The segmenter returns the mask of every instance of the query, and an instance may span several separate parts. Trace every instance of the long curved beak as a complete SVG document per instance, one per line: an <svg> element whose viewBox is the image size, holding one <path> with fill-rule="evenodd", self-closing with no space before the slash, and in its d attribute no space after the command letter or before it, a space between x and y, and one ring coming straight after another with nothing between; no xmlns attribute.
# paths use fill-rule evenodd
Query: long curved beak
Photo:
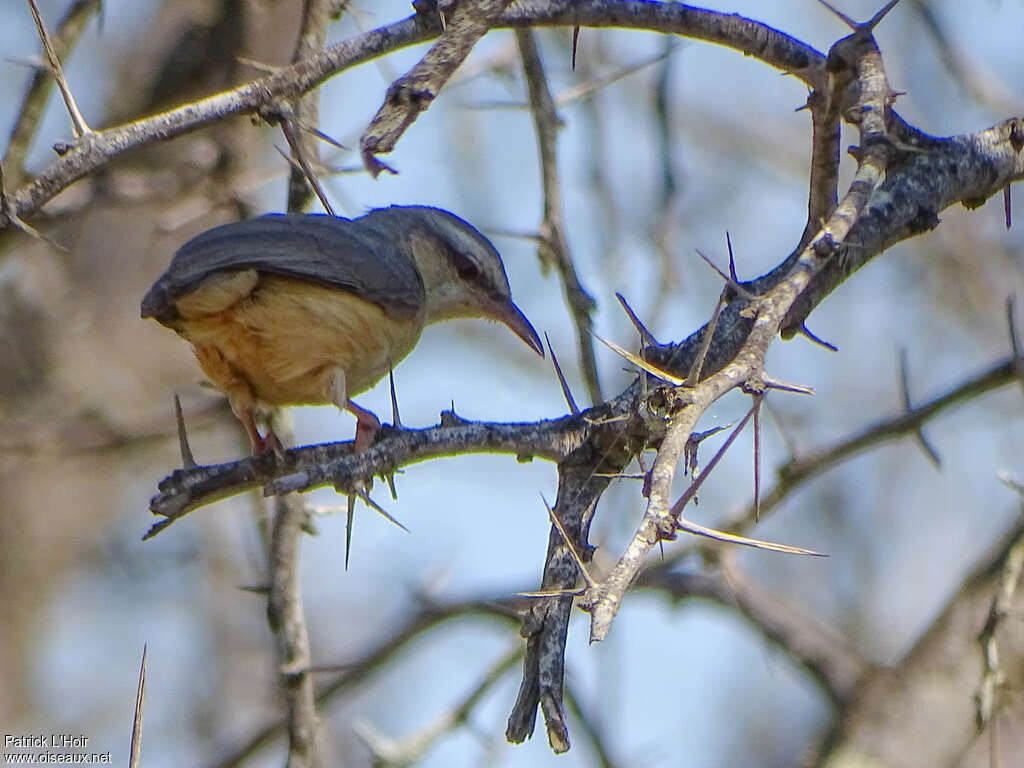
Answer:
<svg viewBox="0 0 1024 768"><path fill-rule="evenodd" d="M511 329L514 333L543 358L544 350L542 343L536 331L520 309L510 301L506 304L495 307L493 318L501 322Z"/></svg>

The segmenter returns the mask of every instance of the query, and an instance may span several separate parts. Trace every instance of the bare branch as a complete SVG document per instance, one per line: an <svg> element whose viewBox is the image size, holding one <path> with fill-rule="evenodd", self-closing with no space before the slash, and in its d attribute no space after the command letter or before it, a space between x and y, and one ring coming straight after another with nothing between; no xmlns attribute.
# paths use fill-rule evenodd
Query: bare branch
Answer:
<svg viewBox="0 0 1024 768"><path fill-rule="evenodd" d="M686 495L670 508L668 494L681 451L701 416L711 404L732 388L760 375L767 350L787 313L818 271L829 261L851 230L885 171L889 144L884 120L891 98L877 46L868 29L859 29L853 35L838 42L829 53L840 57L848 77L857 81L859 86L855 120L860 129L862 141L858 168L848 191L822 230L790 264L781 281L764 294L753 310L756 316L739 353L721 370L687 392L688 398L679 402L680 411L673 417L651 472L651 491L647 509L630 543L602 584L596 589L588 590L587 601L592 614L591 641L600 640L607 634L626 590L635 578L646 554L656 543L673 535L673 515L678 515L688 499Z"/></svg>
<svg viewBox="0 0 1024 768"><path fill-rule="evenodd" d="M424 757L430 748L443 737L466 725L485 694L497 684L523 655L522 648L518 646L496 660L475 686L449 711L440 716L436 721L422 730L400 741L387 740L368 726L360 727L358 734L371 751L374 766L378 768L397 768L413 765Z"/></svg>
<svg viewBox="0 0 1024 768"><path fill-rule="evenodd" d="M349 662L310 669L312 673L335 673L333 679L328 679L317 694L316 703L321 707L356 689L387 664L412 641L452 618L463 616L481 616L493 620L494 616L512 623L518 619L517 607L522 601L478 599L451 603L426 602L398 628L382 635L374 646ZM285 730L286 721L275 719L257 730L242 743L227 751L211 768L237 768L265 748Z"/></svg>
<svg viewBox="0 0 1024 768"><path fill-rule="evenodd" d="M1012 612L1016 593L1021 584L1024 573L1024 534L1007 552L998 577L998 588L992 600L985 624L977 638L982 652L983 672L975 698L977 708L976 723L980 731L994 726L994 719L1004 703L1000 698L1001 689L1005 686L1006 676L1000 664L997 634L1000 626Z"/></svg>
<svg viewBox="0 0 1024 768"><path fill-rule="evenodd" d="M383 428L387 434L363 452L355 453L351 442L327 444L287 450L280 461L267 454L218 465L197 467L193 470L179 470L160 483L160 493L149 502L151 511L168 519L153 526L147 538L194 509L262 485L267 495L309 490L327 484L349 488L356 479L376 476L407 464L470 451L497 452L559 460L580 444L591 427L580 417L536 423L508 424L464 421L460 423L421 430L406 429L395 431Z"/></svg>
<svg viewBox="0 0 1024 768"><path fill-rule="evenodd" d="M20 105L2 162L7 172L8 182L14 189L25 181L24 164L28 151L41 123L46 104L55 82L48 69L37 69ZM58 60L66 57L76 44L88 22L101 6L101 0L75 0L59 23L52 38L52 45Z"/></svg>
<svg viewBox="0 0 1024 768"><path fill-rule="evenodd" d="M383 170L394 171L376 159L376 155L391 152L402 134L431 103L457 68L463 62L479 39L498 22L511 0L479 0L472 3L458 3L450 17L446 16L442 34L421 61L389 87L383 104L360 139L360 147L364 165L375 178Z"/></svg>
<svg viewBox="0 0 1024 768"><path fill-rule="evenodd" d="M564 228L562 194L556 153L557 133L562 124L555 107L532 30L518 30L516 34L531 106L541 162L541 170L544 193L543 218L540 227L542 264L552 261L560 276L565 297L576 326L581 372L593 405L602 402L599 379L591 336L592 332L591 314L594 308L593 300L582 287L571 256Z"/></svg>
<svg viewBox="0 0 1024 768"><path fill-rule="evenodd" d="M777 469L779 482L764 495L760 507L762 516L774 509L795 490L811 479L838 465L846 459L894 439L913 434L926 423L952 407L972 402L983 395L1012 383L1016 377L1012 358L997 363L946 392L910 410L880 421L831 445L814 450L804 450ZM729 530L743 530L754 523L754 513L751 509L729 524Z"/></svg>
<svg viewBox="0 0 1024 768"><path fill-rule="evenodd" d="M306 768L315 765L318 722L314 701L313 678L309 671L312 665L301 594L299 575L299 547L306 514L305 506L295 494L274 498L274 514L269 562L270 590L267 612L271 627L278 638L281 681L288 708L289 766L293 768Z"/></svg>

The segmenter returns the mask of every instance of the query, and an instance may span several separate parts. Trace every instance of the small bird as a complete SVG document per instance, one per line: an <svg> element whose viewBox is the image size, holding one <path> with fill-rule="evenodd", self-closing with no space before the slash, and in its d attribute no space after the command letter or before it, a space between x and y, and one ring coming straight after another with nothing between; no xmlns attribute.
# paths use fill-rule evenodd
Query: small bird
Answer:
<svg viewBox="0 0 1024 768"><path fill-rule="evenodd" d="M255 420L265 406L332 403L357 417L356 448L365 449L380 426L378 418L349 399L373 386L415 347L426 324L453 318L480 317L503 323L543 358L543 347L534 328L512 300L503 262L493 245L475 228L450 212L425 206L392 206L352 219L313 214L271 214L216 227L188 241L174 255L168 268L142 299L141 314L171 328L192 344L198 363L214 387L226 394L232 409L247 430L254 454L282 448L271 428L261 437Z"/></svg>

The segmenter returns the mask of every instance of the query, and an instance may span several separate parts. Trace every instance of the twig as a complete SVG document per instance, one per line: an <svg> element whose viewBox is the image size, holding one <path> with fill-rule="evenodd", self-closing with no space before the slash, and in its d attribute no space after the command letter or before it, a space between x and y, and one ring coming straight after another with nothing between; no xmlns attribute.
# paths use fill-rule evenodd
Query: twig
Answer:
<svg viewBox="0 0 1024 768"><path fill-rule="evenodd" d="M777 470L778 483L763 496L760 506L762 516L774 509L794 491L808 481L855 455L892 440L912 434L938 415L956 406L968 403L985 394L1012 383L1016 378L1012 359L1005 359L940 395L898 415L880 421L831 445L814 450L802 450L799 455L791 458ZM729 524L729 530L743 530L754 523L754 510L750 509Z"/></svg>
<svg viewBox="0 0 1024 768"><path fill-rule="evenodd" d="M314 700L313 678L309 671L312 666L299 580L299 548L306 511L298 496L290 495L275 498L269 562L270 590L267 614L278 641L279 672L288 709L287 716L289 743L289 768L311 768L316 762L316 741L318 722Z"/></svg>
<svg viewBox="0 0 1024 768"><path fill-rule="evenodd" d="M1001 625L1010 614L1024 573L1024 535L1009 550L1000 570L997 591L993 597L986 621L977 639L982 651L983 672L975 698L977 708L976 722L979 732L994 725L994 719L1001 707L1000 690L1006 683L1006 676L1000 665L997 633Z"/></svg>
<svg viewBox="0 0 1024 768"><path fill-rule="evenodd" d="M387 434L364 452L355 453L351 442L319 445L287 450L279 462L262 457L251 457L219 465L197 467L193 470L178 470L160 483L160 493L151 499L150 510L168 519L147 534L147 539L167 524L202 506L256 487L263 487L266 494L279 494L307 490L329 484L338 487L350 487L357 479L372 477L418 461L473 451L493 452L561 460L580 444L590 430L599 428L587 423L582 415L537 423L507 424L468 421L420 430L408 429Z"/></svg>
<svg viewBox="0 0 1024 768"><path fill-rule="evenodd" d="M360 138L360 149L364 164L369 172L375 177L383 170L394 171L377 159L376 155L391 152L402 134L432 102L459 65L463 62L479 39L498 21L511 0L479 0L475 3L459 3L449 17L446 14L441 35L425 56L412 69L389 86L384 103Z"/></svg>
<svg viewBox="0 0 1024 768"><path fill-rule="evenodd" d="M592 405L603 401L593 347L591 314L594 308L593 300L582 287L570 253L563 222L563 206L556 151L557 133L562 124L557 114L532 30L517 30L516 35L528 90L540 157L544 199L543 218L539 229L542 242L541 256L544 262L544 252L550 255L561 279L564 294L576 327L581 371Z"/></svg>
<svg viewBox="0 0 1024 768"><path fill-rule="evenodd" d="M862 141L858 168L848 191L822 230L795 259L787 259L785 277L767 292L754 290L760 297L751 329L739 353L730 364L687 392L688 398L680 404L682 409L672 418L651 472L651 492L645 514L630 543L599 587L589 590L585 600L591 612L591 641L606 637L626 591L635 578L648 551L660 541L673 536L674 523L667 497L681 452L700 417L710 405L726 392L761 373L767 350L793 304L810 283L813 276L828 263L863 211L871 194L880 182L886 166L889 146L884 120L892 95L885 78L879 51L868 26L834 45L830 55L837 55L860 85L856 115Z"/></svg>
<svg viewBox="0 0 1024 768"><path fill-rule="evenodd" d="M31 144L39 128L50 93L55 82L48 69L36 69L20 105L2 162L7 171L8 182L14 189L24 182L25 176L24 164ZM65 57L78 41L88 22L101 6L101 0L75 0L59 23L52 38L52 43L58 59Z"/></svg>
<svg viewBox="0 0 1024 768"><path fill-rule="evenodd" d="M561 107L585 98L595 92L658 63L668 60L672 53L679 49L679 42L666 37L666 47L659 53L627 65L604 77L596 77L568 88L557 96L554 100L555 105Z"/></svg>
<svg viewBox="0 0 1024 768"><path fill-rule="evenodd" d="M501 680L521 657L523 653L522 647L517 646L495 661L475 686L448 712L440 716L436 721L419 732L397 742L384 738L368 725L357 727L357 734L368 747L372 757L373 765L379 768L398 768L413 765L423 758L431 747L443 737L466 725L483 697Z"/></svg>
<svg viewBox="0 0 1024 768"><path fill-rule="evenodd" d="M492 621L494 617L505 619L510 625L518 620L515 604L508 600L478 599L449 603L425 603L396 629L381 634L373 647L349 662L308 670L323 674L333 672L334 676L321 687L315 701L321 707L356 689L389 663L415 639L453 618L464 616L483 616ZM258 729L212 764L210 768L237 768L268 746L285 729L286 721L275 719Z"/></svg>

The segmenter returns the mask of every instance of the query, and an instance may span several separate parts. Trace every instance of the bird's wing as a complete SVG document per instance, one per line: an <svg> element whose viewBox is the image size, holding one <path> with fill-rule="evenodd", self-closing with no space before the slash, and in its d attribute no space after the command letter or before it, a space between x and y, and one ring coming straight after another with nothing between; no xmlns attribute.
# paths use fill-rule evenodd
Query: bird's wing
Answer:
<svg viewBox="0 0 1024 768"><path fill-rule="evenodd" d="M204 286L248 287L246 294L256 283L240 274L237 280L209 280L216 275L254 271L309 281L346 291L378 305L394 317L412 317L422 309L424 298L422 280L403 244L393 243L384 235L355 221L323 215L297 214L273 214L220 226L201 234L184 244L174 256L168 269L142 301L142 315L163 321L179 316L177 300Z"/></svg>

